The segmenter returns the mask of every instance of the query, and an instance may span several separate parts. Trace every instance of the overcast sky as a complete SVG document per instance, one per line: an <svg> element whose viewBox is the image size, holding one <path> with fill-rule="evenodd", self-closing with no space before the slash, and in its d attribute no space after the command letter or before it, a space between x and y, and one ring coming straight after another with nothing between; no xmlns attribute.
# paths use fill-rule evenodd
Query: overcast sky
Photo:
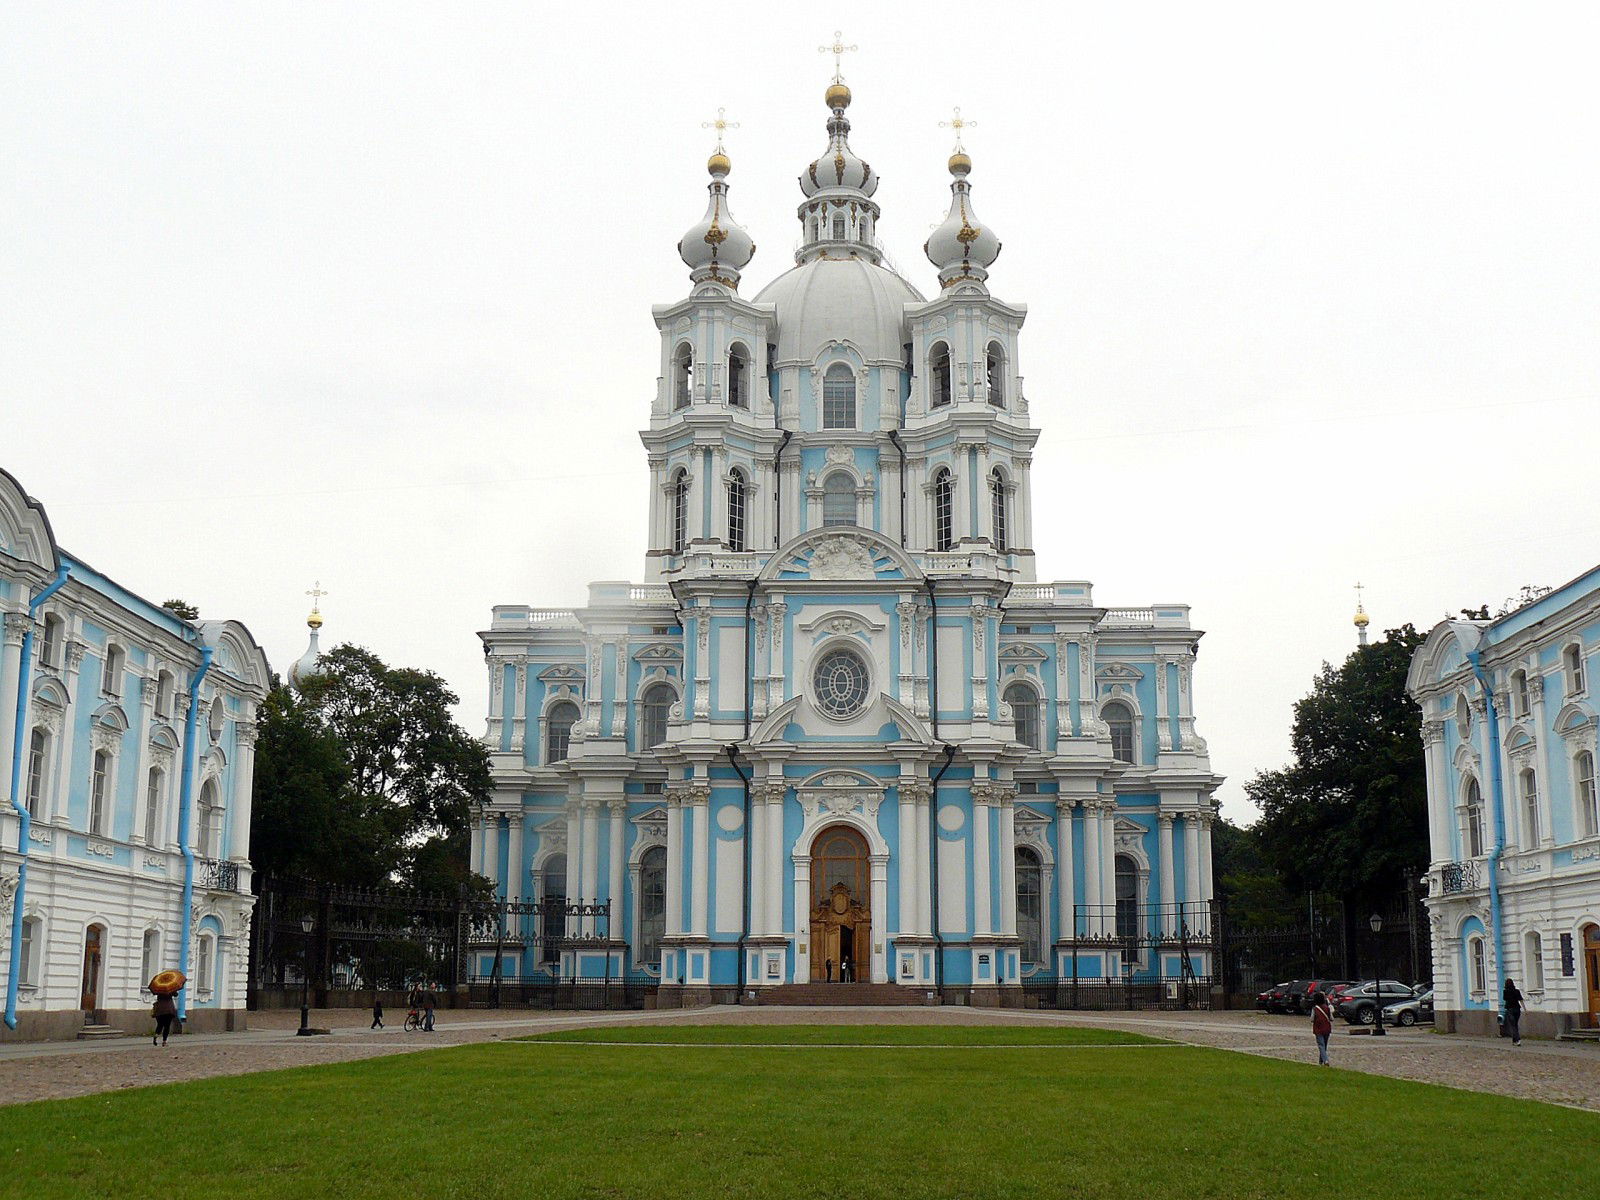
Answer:
<svg viewBox="0 0 1600 1200"><path fill-rule="evenodd" d="M881 237L924 294L936 286L920 245L947 207L950 106L969 116L975 209L1005 243L991 289L1029 307L1020 364L1041 438L1034 464L1039 578L1090 578L1103 605L1190 602L1202 640L1195 701L1232 820L1251 819L1243 782L1286 759L1292 702L1353 645L1354 582L1364 581L1375 630L1572 578L1598 559L1600 8L1574 4L872 4L835 16L548 4L10 4L0 20L0 461L46 506L62 545L151 599L177 596L250 626L280 671L304 649L305 590L322 580L327 635L442 674L461 695L463 723L480 733L487 687L477 638L495 604L577 605L590 580L642 576L647 468L635 432L646 423L658 356L649 307L688 292L675 241L703 210L709 118L727 106L733 211L757 240L746 295L792 264L798 172L825 147L823 94L833 63L816 50L846 20L853 146L883 175Z"/></svg>

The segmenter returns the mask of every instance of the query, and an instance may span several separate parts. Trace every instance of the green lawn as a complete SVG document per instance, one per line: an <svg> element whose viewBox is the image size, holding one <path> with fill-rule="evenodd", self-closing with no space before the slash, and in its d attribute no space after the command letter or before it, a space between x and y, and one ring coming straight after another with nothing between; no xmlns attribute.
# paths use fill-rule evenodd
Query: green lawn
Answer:
<svg viewBox="0 0 1600 1200"><path fill-rule="evenodd" d="M397 1200L574 1197L1006 1197L1261 1197L1349 1195L1378 1198L1594 1196L1593 1146L1600 1143L1600 1116L1547 1106L1088 1030L975 1027L654 1026L599 1030L0 1108L0 1192L9 1197L273 1198L393 1197ZM891 1045L885 1049L714 1046L756 1041ZM645 1044L692 1038L708 1044L681 1047Z"/></svg>

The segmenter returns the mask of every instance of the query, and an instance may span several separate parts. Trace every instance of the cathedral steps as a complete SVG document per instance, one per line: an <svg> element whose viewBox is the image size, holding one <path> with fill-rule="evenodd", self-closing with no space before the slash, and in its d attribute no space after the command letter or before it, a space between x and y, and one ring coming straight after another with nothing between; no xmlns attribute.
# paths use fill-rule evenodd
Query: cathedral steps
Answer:
<svg viewBox="0 0 1600 1200"><path fill-rule="evenodd" d="M755 1002L762 1005L815 1006L921 1006L927 1004L927 989L902 986L896 984L811 982L755 989Z"/></svg>
<svg viewBox="0 0 1600 1200"><path fill-rule="evenodd" d="M97 1024L83 1026L77 1036L79 1040L95 1040L121 1038L128 1036L124 1030L109 1025Z"/></svg>

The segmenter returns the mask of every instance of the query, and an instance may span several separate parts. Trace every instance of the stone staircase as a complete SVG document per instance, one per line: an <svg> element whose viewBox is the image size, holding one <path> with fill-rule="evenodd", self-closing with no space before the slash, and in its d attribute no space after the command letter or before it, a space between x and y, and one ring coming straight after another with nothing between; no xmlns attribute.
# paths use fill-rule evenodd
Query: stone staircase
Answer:
<svg viewBox="0 0 1600 1200"><path fill-rule="evenodd" d="M128 1036L124 1031L113 1026L101 1024L88 1024L83 1027L77 1035L78 1040L96 1040L120 1038Z"/></svg>
<svg viewBox="0 0 1600 1200"><path fill-rule="evenodd" d="M927 996L931 989L884 983L838 983L813 982L755 989L755 1003L763 1005L796 1006L833 1005L856 1006L922 1006L929 1003Z"/></svg>
<svg viewBox="0 0 1600 1200"><path fill-rule="evenodd" d="M1576 1027L1560 1034L1557 1040L1566 1041L1586 1042L1591 1044L1600 1043L1600 1028L1586 1027Z"/></svg>

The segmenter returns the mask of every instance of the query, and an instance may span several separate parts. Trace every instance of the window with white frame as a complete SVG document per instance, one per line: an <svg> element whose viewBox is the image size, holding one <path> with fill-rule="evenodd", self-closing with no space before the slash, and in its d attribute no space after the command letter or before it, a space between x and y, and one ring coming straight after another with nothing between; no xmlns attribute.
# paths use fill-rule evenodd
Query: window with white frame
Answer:
<svg viewBox="0 0 1600 1200"><path fill-rule="evenodd" d="M158 672L155 699L155 714L159 717L168 717L172 714L174 690L174 675L165 669Z"/></svg>
<svg viewBox="0 0 1600 1200"><path fill-rule="evenodd" d="M936 407L950 404L952 400L951 373L951 362L949 348L940 341L933 346L930 356L931 394L931 406Z"/></svg>
<svg viewBox="0 0 1600 1200"><path fill-rule="evenodd" d="M1114 872L1116 933L1119 939L1132 939L1138 936L1138 866L1130 856L1116 855Z"/></svg>
<svg viewBox="0 0 1600 1200"><path fill-rule="evenodd" d="M561 945L566 933L565 907L567 903L567 860L564 854L555 854L545 861L542 873L542 898L543 903L542 924L542 962L555 963L559 961Z"/></svg>
<svg viewBox="0 0 1600 1200"><path fill-rule="evenodd" d="M1006 687L1003 698L1012 709L1016 740L1029 748L1037 750L1042 748L1041 709L1038 695L1028 683L1016 682Z"/></svg>
<svg viewBox="0 0 1600 1200"><path fill-rule="evenodd" d="M1042 864L1037 853L1028 847L1016 847L1015 854L1017 932L1021 942L1021 955L1024 966L1034 966L1043 961L1042 926Z"/></svg>
<svg viewBox="0 0 1600 1200"><path fill-rule="evenodd" d="M1120 762L1135 763L1134 717L1131 709L1121 701L1113 701L1106 704L1102 710L1102 718L1109 727L1113 758Z"/></svg>
<svg viewBox="0 0 1600 1200"><path fill-rule="evenodd" d="M729 352L727 366L727 403L733 407L748 407L748 358L742 347L736 345Z"/></svg>
<svg viewBox="0 0 1600 1200"><path fill-rule="evenodd" d="M144 837L147 845L156 847L162 840L163 801L165 782L165 771L159 767L151 767L147 779Z"/></svg>
<svg viewBox="0 0 1600 1200"><path fill-rule="evenodd" d="M61 665L61 648L64 623L63 618L55 614L46 614L44 618L44 628L40 648L40 663L46 667L57 668Z"/></svg>
<svg viewBox="0 0 1600 1200"><path fill-rule="evenodd" d="M1464 792L1462 835L1463 849L1468 858L1478 858L1484 854L1484 835L1482 799L1480 786L1475 778L1469 777L1466 782Z"/></svg>
<svg viewBox="0 0 1600 1200"><path fill-rule="evenodd" d="M1005 407L1004 358L1000 343L991 341L988 346L985 360L986 378L986 397L989 404L996 407Z"/></svg>
<svg viewBox="0 0 1600 1200"><path fill-rule="evenodd" d="M841 470L830 473L824 480L822 491L822 522L824 526L853 525L858 523L856 488L854 479L847 472Z"/></svg>
<svg viewBox="0 0 1600 1200"><path fill-rule="evenodd" d="M111 759L110 753L104 750L96 750L92 758L90 814L88 832L95 835L105 834L109 819Z"/></svg>
<svg viewBox="0 0 1600 1200"><path fill-rule="evenodd" d="M206 781L202 788L199 803L201 822L199 851L202 857L215 860L221 857L221 838L222 812L215 779Z"/></svg>
<svg viewBox="0 0 1600 1200"><path fill-rule="evenodd" d="M1455 721L1458 739L1463 742L1468 742L1471 737L1471 713L1469 703L1464 695L1458 695L1456 703Z"/></svg>
<svg viewBox="0 0 1600 1200"><path fill-rule="evenodd" d="M836 363L827 369L823 379L822 429L855 429L857 425L856 400L856 382L854 373L847 364Z"/></svg>
<svg viewBox="0 0 1600 1200"><path fill-rule="evenodd" d="M997 551L1009 551L1009 527L1006 483L1000 471L996 469L990 475L990 487L994 544Z"/></svg>
<svg viewBox="0 0 1600 1200"><path fill-rule="evenodd" d="M673 380L672 384L673 404L675 409L687 408L691 403L693 396L693 354L689 344L681 344L675 353L673 364Z"/></svg>
<svg viewBox="0 0 1600 1200"><path fill-rule="evenodd" d="M108 697L120 697L122 693L122 683L126 658L125 652L120 646L108 642L105 655L101 685L102 692Z"/></svg>
<svg viewBox="0 0 1600 1200"><path fill-rule="evenodd" d="M1526 671L1520 669L1513 672L1511 678L1513 706L1513 712L1516 717L1525 717L1529 715L1530 707L1530 693L1528 676Z"/></svg>
<svg viewBox="0 0 1600 1200"><path fill-rule="evenodd" d="M160 932L155 929L147 929L143 935L141 965L141 988L145 987L160 969Z"/></svg>
<svg viewBox="0 0 1600 1200"><path fill-rule="evenodd" d="M832 234L833 240L840 241L845 240L847 236L847 227L846 218L841 214L836 214L832 220Z"/></svg>
<svg viewBox="0 0 1600 1200"><path fill-rule="evenodd" d="M747 526L748 484L742 470L734 469L729 475L727 487L728 517L728 542L730 550L743 553L747 548Z"/></svg>
<svg viewBox="0 0 1600 1200"><path fill-rule="evenodd" d="M31 818L39 818L42 813L42 807L48 773L48 760L50 748L50 734L41 726L35 726L30 735L27 775L26 808Z"/></svg>
<svg viewBox="0 0 1600 1200"><path fill-rule="evenodd" d="M1480 996L1486 992L1486 973L1485 942L1481 936L1473 935L1468 939L1469 985L1471 993Z"/></svg>
<svg viewBox="0 0 1600 1200"><path fill-rule="evenodd" d="M28 916L22 922L21 937L18 959L20 984L27 986L37 986L40 981L40 963L43 957L42 936L42 923L40 917Z"/></svg>
<svg viewBox="0 0 1600 1200"><path fill-rule="evenodd" d="M665 929L666 868L667 860L665 847L655 846L646 850L641 857L639 877L639 905L638 966L653 967L659 964L661 942Z"/></svg>
<svg viewBox="0 0 1600 1200"><path fill-rule="evenodd" d="M211 994L215 987L215 944L213 936L209 932L201 934L198 940L196 958L196 985L198 993L203 996Z"/></svg>
<svg viewBox="0 0 1600 1200"><path fill-rule="evenodd" d="M641 699L640 748L647 749L664 744L667 738L670 709L676 699L676 694L671 685L663 682L650 684L644 691Z"/></svg>
<svg viewBox="0 0 1600 1200"><path fill-rule="evenodd" d="M690 488L688 473L680 469L674 477L671 487L672 506L671 548L674 553L681 554L685 551L687 545L689 492Z"/></svg>
<svg viewBox="0 0 1600 1200"><path fill-rule="evenodd" d="M1529 991L1542 992L1545 988L1544 965L1542 959L1542 935L1536 931L1530 931L1524 937L1524 981Z"/></svg>
<svg viewBox="0 0 1600 1200"><path fill-rule="evenodd" d="M1567 646L1563 651L1563 664L1568 696L1582 695L1586 690L1585 664L1581 646L1577 642Z"/></svg>
<svg viewBox="0 0 1600 1200"><path fill-rule="evenodd" d="M935 549L939 551L949 551L953 545L954 480L950 470L942 468L935 474L933 490Z"/></svg>
<svg viewBox="0 0 1600 1200"><path fill-rule="evenodd" d="M1524 848L1531 849L1538 847L1541 836L1541 830L1536 773L1532 768L1526 768L1519 773L1519 787L1523 817Z"/></svg>
<svg viewBox="0 0 1600 1200"><path fill-rule="evenodd" d="M566 760L569 753L572 730L580 715L577 705L565 700L551 706L548 712L546 722L545 766Z"/></svg>
<svg viewBox="0 0 1600 1200"><path fill-rule="evenodd" d="M1576 754L1573 760L1574 792L1576 811L1576 825L1583 837L1600 836L1600 806L1597 801L1595 758L1591 751L1585 750Z"/></svg>

